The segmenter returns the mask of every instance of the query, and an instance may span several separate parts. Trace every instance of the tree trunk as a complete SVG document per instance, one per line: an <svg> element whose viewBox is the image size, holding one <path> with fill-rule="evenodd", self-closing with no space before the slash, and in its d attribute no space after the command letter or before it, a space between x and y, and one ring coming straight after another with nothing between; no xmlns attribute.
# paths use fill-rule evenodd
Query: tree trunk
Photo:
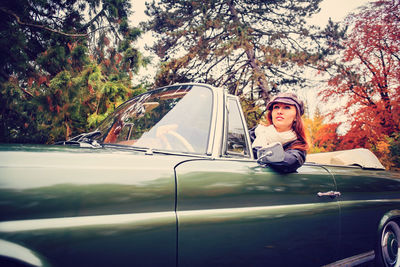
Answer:
<svg viewBox="0 0 400 267"><path fill-rule="evenodd" d="M261 69L262 68L258 65L260 64L255 57L255 49L253 44L252 44L247 40L246 39L246 44L244 49L248 59L250 65L253 70L253 75L258 78L257 79L257 84L261 90L261 97L265 100L266 104L269 101L270 97L269 87L268 82L265 75ZM239 17L234 5L234 1L229 2L229 9L233 17L234 22L238 25L240 25Z"/></svg>

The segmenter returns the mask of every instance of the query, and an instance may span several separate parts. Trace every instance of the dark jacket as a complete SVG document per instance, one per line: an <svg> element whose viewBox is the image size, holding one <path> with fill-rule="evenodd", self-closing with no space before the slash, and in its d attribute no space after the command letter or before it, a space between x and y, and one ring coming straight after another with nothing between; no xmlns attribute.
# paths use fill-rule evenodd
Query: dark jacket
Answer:
<svg viewBox="0 0 400 267"><path fill-rule="evenodd" d="M283 146L284 152L285 150L284 160L279 162L268 162L268 166L277 171L285 173L295 172L296 170L304 164L306 157L306 151L301 150L297 149L290 149L290 146L297 140L284 144ZM255 129L257 126L249 130L251 141L252 143L256 137L255 133ZM263 147L255 147L257 148L253 148L254 159L255 158L257 158L257 151Z"/></svg>

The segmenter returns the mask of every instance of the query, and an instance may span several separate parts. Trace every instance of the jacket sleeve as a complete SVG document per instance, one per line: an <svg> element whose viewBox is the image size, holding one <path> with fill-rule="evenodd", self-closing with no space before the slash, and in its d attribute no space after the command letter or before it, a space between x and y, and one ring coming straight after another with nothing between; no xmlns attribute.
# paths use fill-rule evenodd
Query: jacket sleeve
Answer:
<svg viewBox="0 0 400 267"><path fill-rule="evenodd" d="M287 173L294 172L300 167L304 164L306 157L306 152L304 151L299 150L295 149L289 149L285 151L285 153L284 160L280 162L269 162L268 165L271 168L280 172Z"/></svg>
<svg viewBox="0 0 400 267"><path fill-rule="evenodd" d="M296 170L304 164L306 157L306 152L304 151L299 150L295 149L287 149L285 152L284 160L280 162L268 162L268 164L267 165L274 169L274 170L285 173L295 172ZM255 132L257 125L256 126L250 129L249 132L250 138L252 143L253 143L256 137ZM257 159L258 150L263 148L261 147L255 147L251 150L253 150L253 154L255 159Z"/></svg>

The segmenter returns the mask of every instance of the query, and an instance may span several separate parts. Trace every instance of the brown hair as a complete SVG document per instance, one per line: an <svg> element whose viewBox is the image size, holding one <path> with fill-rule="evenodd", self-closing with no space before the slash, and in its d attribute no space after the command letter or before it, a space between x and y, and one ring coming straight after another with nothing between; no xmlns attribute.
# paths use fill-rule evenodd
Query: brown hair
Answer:
<svg viewBox="0 0 400 267"><path fill-rule="evenodd" d="M297 149L303 151L307 151L309 147L306 136L305 130L304 123L297 109L296 110L296 117L294 123L293 121L292 129L296 134L297 136L297 140L292 143L288 149ZM272 124L273 126L272 117L272 110L267 111L267 120L271 126Z"/></svg>

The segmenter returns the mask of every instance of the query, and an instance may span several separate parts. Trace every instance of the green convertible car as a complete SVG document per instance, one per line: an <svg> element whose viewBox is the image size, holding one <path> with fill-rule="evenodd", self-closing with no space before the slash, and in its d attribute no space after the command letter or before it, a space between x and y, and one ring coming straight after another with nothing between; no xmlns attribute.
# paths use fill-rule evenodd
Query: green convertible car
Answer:
<svg viewBox="0 0 400 267"><path fill-rule="evenodd" d="M372 153L363 149L309 155L308 161L294 173L282 174L259 164L253 157L248 131L238 99L223 90L202 84L179 84L154 90L136 97L123 104L94 131L51 146L33 145L0 145L0 266L325 266L355 266L361 264L370 264L380 266L399 266L400 210L400 174L386 171Z"/></svg>

